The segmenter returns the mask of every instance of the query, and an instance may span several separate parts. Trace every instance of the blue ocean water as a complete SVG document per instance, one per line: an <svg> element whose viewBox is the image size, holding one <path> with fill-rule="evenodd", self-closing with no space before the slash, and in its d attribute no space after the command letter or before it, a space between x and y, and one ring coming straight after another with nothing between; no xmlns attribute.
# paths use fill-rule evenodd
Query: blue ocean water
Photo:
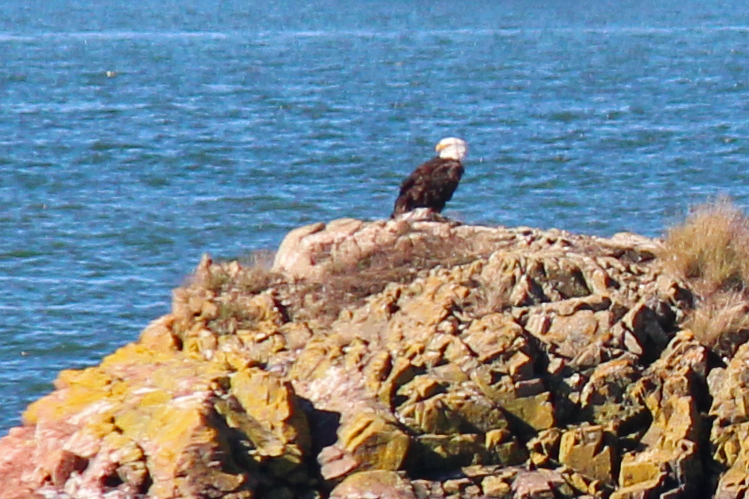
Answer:
<svg viewBox="0 0 749 499"><path fill-rule="evenodd" d="M689 206L726 193L742 206L749 204L749 4L742 0L623 0L456 2L437 1L390 2L203 0L116 2L112 0L6 0L0 10L0 401L0 435L18 423L26 404L49 391L58 370L96 365L103 355L134 339L149 321L169 311L171 289L181 283L205 251L223 259L278 245L286 231L303 224L345 217L369 219L388 217L400 180L431 154L436 140L452 134L465 138L471 147L464 181L444 214L471 223L551 227L604 235L626 230L654 236L682 218Z"/></svg>

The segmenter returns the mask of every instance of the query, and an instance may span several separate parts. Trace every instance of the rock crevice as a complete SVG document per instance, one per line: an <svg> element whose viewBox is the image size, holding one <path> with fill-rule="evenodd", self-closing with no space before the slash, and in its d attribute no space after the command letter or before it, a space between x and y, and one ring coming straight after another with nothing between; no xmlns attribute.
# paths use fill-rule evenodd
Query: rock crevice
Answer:
<svg viewBox="0 0 749 499"><path fill-rule="evenodd" d="M660 242L630 234L602 238L526 228L464 226L420 211L392 220L369 222L347 219L293 230L282 243L271 270L236 262L202 260L189 284L174 291L173 312L147 326L137 342L123 347L94 368L60 373L52 393L32 404L24 415L24 425L0 441L0 497L202 497L253 498L374 497L392 498L567 497L743 497L748 487L747 347L743 344L726 366L715 368L710 352L682 324L694 301L687 283L668 273L656 256Z"/></svg>

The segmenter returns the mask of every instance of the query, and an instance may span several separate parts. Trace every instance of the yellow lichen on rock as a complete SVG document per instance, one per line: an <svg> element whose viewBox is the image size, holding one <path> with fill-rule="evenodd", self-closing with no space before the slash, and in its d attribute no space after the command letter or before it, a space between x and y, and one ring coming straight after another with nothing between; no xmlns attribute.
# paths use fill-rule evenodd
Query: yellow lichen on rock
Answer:
<svg viewBox="0 0 749 499"><path fill-rule="evenodd" d="M233 499L368 497L473 499L480 497L697 497L714 484L717 497L736 497L749 491L745 468L749 462L749 405L745 380L749 349L743 344L722 367L680 322L697 301L683 280L668 273L656 257L659 242L629 234L608 239L527 228L510 229L466 226L415 212L395 220L364 222L348 219L297 229L285 239L270 270L236 261L219 263L205 256L186 285L174 291L172 312L147 326L139 340L106 357L98 367L60 373L53 393L30 405L24 416L26 426L3 440L12 446L29 439L25 453L9 452L19 464L0 457L0 478L13 485L1 497L26 497L38 490L84 497L225 497ZM710 454L727 472L714 471L704 460Z"/></svg>
<svg viewBox="0 0 749 499"><path fill-rule="evenodd" d="M607 482L613 482L615 470L616 450L610 444L615 441L614 436L610 434L601 426L581 426L567 431L562 434L559 446L559 461L563 464L569 466L578 472L591 478Z"/></svg>
<svg viewBox="0 0 749 499"><path fill-rule="evenodd" d="M401 470L410 446L410 438L394 423L374 413L360 413L339 428L338 433L341 446L357 459L360 469Z"/></svg>

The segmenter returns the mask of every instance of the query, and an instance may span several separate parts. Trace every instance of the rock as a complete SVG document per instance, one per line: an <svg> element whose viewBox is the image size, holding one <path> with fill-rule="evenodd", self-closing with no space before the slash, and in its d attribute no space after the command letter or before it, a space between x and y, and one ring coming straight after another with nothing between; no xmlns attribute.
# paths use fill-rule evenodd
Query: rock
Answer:
<svg viewBox="0 0 749 499"><path fill-rule="evenodd" d="M615 442L614 436L609 434L601 425L586 426L570 429L562 434L559 446L559 461L578 472L591 478L609 483L613 482L617 453L611 444Z"/></svg>
<svg viewBox="0 0 749 499"><path fill-rule="evenodd" d="M749 478L747 471L749 464L749 376L746 371L749 364L749 344L745 343L739 347L726 368L713 369L708 376L708 382L713 399L709 414L715 418L710 438L713 460L728 470L719 479L715 497L720 498L743 497L749 490Z"/></svg>
<svg viewBox="0 0 749 499"><path fill-rule="evenodd" d="M660 358L643 373L643 377L634 384L631 395L642 401L651 414L652 423L640 440L643 449L623 454L619 481L621 489L616 497L629 497L631 493L641 494L693 495L703 487L702 465L700 461L700 447L705 444L702 428L703 422L699 412L700 399L708 398L704 392L707 363L707 350L688 332L683 332L675 336Z"/></svg>
<svg viewBox="0 0 749 499"><path fill-rule="evenodd" d="M618 358L600 363L594 367L580 394L580 406L582 410L587 412L594 421L600 424L605 424L613 421L634 418L645 409L640 405L631 404L627 396L627 389L640 378L641 373L635 355L623 355Z"/></svg>
<svg viewBox="0 0 749 499"><path fill-rule="evenodd" d="M418 499L409 482L393 471L374 470L355 473L349 476L331 492L329 499Z"/></svg>
<svg viewBox="0 0 749 499"><path fill-rule="evenodd" d="M28 406L23 424L0 441L0 498L43 497L206 497L249 498L380 497L405 498L672 497L739 496L747 490L749 423L745 383L749 349L743 344L725 366L715 367L708 352L679 322L695 302L687 285L667 272L656 257L660 242L630 234L608 239L528 228L476 227L453 222L420 209L396 219L371 222L345 219L293 230L281 245L270 270L240 262L216 262L204 256L188 284L174 291L172 312L148 325L138 341L105 358L99 366L60 373L52 393ZM706 464L709 453L725 472Z"/></svg>
<svg viewBox="0 0 749 499"><path fill-rule="evenodd" d="M720 477L714 497L717 499L731 499L745 497L749 489L749 479L747 476L747 460L742 458L741 462L737 462Z"/></svg>
<svg viewBox="0 0 749 499"><path fill-rule="evenodd" d="M261 474L279 481L293 480L296 474L304 474L301 458L309 446L307 424L290 387L268 373L253 368L233 372L224 367L175 353L157 352L132 344L107 357L101 366L80 371L63 371L56 382L57 391L31 405L24 415L25 422L54 432L54 437L38 438L37 449L47 457L36 467L34 483L38 486L48 482L72 495L94 494L106 483L106 490L163 497L183 495L218 494L235 497L253 497Z"/></svg>
<svg viewBox="0 0 749 499"><path fill-rule="evenodd" d="M349 419L339 427L338 433L340 445L354 457L358 465L366 469L371 468L394 471L401 469L411 444L409 436L399 429L397 424L389 418L380 416L375 413L361 413Z"/></svg>
<svg viewBox="0 0 749 499"><path fill-rule="evenodd" d="M512 485L513 499L536 499L547 498L552 499L559 496L566 497L575 497L575 492L569 485L562 474L551 470L540 469L538 470L520 472L516 477Z"/></svg>

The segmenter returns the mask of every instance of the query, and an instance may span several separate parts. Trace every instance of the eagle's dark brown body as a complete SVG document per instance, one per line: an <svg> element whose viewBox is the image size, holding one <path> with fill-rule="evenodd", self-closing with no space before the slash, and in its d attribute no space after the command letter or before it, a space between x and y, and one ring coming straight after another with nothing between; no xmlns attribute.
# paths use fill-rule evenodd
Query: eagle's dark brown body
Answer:
<svg viewBox="0 0 749 499"><path fill-rule="evenodd" d="M399 196L396 200L392 216L408 212L414 209L423 207L430 208L436 212L440 212L451 198L458 185L464 171L463 166L459 160L436 157L417 167L402 183Z"/></svg>

